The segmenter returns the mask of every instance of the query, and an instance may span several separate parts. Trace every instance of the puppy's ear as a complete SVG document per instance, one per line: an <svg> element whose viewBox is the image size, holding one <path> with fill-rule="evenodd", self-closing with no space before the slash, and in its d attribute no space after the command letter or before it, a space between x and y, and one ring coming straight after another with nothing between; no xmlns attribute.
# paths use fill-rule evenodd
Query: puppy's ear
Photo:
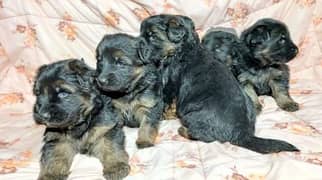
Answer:
<svg viewBox="0 0 322 180"><path fill-rule="evenodd" d="M35 95L39 92L36 91L38 91L36 85L37 87L37 82L39 78L40 75L47 69L48 65L43 65L39 67L37 71L36 75L34 79L33 92L34 96Z"/></svg>
<svg viewBox="0 0 322 180"><path fill-rule="evenodd" d="M255 46L262 43L268 38L269 38L269 33L266 25L256 25L258 26L254 26L248 29L243 32L242 33L240 39L246 43L248 47L249 46Z"/></svg>
<svg viewBox="0 0 322 180"><path fill-rule="evenodd" d="M83 75L92 69L87 65L85 63L83 58L80 60L73 60L68 63L68 65L69 69L75 72L79 75Z"/></svg>
<svg viewBox="0 0 322 180"><path fill-rule="evenodd" d="M168 22L167 27L168 25L168 30L167 34L170 41L175 42L180 42L178 41L182 40L186 33L186 29L184 27L184 23L179 20L181 19L177 18L171 18Z"/></svg>
<svg viewBox="0 0 322 180"><path fill-rule="evenodd" d="M148 64L150 61L150 59L149 59L152 52L151 48L148 45L148 44L144 38L139 38L138 44L138 48L137 52L139 57L143 64Z"/></svg>
<svg viewBox="0 0 322 180"><path fill-rule="evenodd" d="M186 30L186 33L188 37L187 38L187 42L190 44L196 44L200 42L199 37L195 29L195 27L194 23L191 18L187 17L188 16L183 16L177 15L177 18L180 19L180 23L181 21L183 25Z"/></svg>

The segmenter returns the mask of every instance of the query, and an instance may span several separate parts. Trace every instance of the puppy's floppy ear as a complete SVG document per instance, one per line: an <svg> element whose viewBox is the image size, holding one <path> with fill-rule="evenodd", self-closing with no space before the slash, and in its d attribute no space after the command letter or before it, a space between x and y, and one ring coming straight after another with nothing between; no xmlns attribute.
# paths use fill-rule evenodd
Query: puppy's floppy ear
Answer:
<svg viewBox="0 0 322 180"><path fill-rule="evenodd" d="M195 44L199 43L199 37L195 29L195 27L194 23L191 18L190 18L186 16L176 15L179 20L180 18L180 22L182 22L188 36L187 38L187 42L189 42L189 44Z"/></svg>
<svg viewBox="0 0 322 180"><path fill-rule="evenodd" d="M148 45L148 44L144 38L139 38L138 43L138 47L137 52L139 57L143 64L147 64L151 61L149 59L152 52L151 48Z"/></svg>
<svg viewBox="0 0 322 180"><path fill-rule="evenodd" d="M261 25L257 25L255 24L254 26L242 32L240 39L245 42L248 46L251 46L262 43L268 38L270 37L269 32L266 25L262 24Z"/></svg>
<svg viewBox="0 0 322 180"><path fill-rule="evenodd" d="M182 40L186 33L186 31L184 27L184 23L180 21L182 20L174 17L170 19L169 20L167 24L168 28L167 36L168 35L169 40L173 42L180 42L178 41Z"/></svg>

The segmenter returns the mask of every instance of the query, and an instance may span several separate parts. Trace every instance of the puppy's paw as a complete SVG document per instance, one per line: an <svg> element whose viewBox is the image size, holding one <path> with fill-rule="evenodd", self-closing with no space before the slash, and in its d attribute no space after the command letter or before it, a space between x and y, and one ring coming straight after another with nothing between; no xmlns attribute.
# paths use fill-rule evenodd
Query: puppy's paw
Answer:
<svg viewBox="0 0 322 180"><path fill-rule="evenodd" d="M139 138L136 142L137 147L140 149L146 148L154 146L154 143L150 141L144 140L139 140Z"/></svg>
<svg viewBox="0 0 322 180"><path fill-rule="evenodd" d="M186 127L182 126L178 129L178 134L185 138L190 139L191 138L188 133L188 129Z"/></svg>
<svg viewBox="0 0 322 180"><path fill-rule="evenodd" d="M289 112L293 112L299 110L299 104L293 101L291 101L286 103L285 103L281 105L280 104L280 108L284 110Z"/></svg>
<svg viewBox="0 0 322 180"><path fill-rule="evenodd" d="M104 176L106 179L107 180L121 180L129 174L130 170L130 166L128 164L124 163L118 163L118 164L112 167L111 167L104 172Z"/></svg>

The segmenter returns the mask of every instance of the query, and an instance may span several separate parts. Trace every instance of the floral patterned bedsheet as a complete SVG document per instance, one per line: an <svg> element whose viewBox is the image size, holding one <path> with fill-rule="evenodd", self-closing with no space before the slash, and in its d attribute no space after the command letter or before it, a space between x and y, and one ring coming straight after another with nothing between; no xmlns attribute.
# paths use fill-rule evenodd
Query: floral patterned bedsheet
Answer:
<svg viewBox="0 0 322 180"><path fill-rule="evenodd" d="M157 1L143 0L101 0L0 0L0 179L36 179L39 169L38 161L44 127L35 125L32 119L32 106L35 99L32 94L32 82L36 70L40 65L61 59L75 57L83 57L91 66L95 67L95 47L104 34L120 32L138 35L140 21L150 15L162 13L183 14L191 17L195 22L198 33L202 36L208 28L218 26L235 27L239 33L260 18L271 17L284 21L289 27L293 39L299 47L301 53L289 64L291 69L291 95L300 105L301 109L293 113L281 111L271 97L260 97L264 107L263 113L258 117L255 133L259 136L287 140L302 150L300 153L284 153L263 155L225 143L212 142L208 144L184 139L177 134L178 120L163 120L155 147L139 150L135 147L136 129L125 128L127 139L126 147L130 155L131 173L126 179L153 179L171 180L175 179L196 180L202 179L251 180L303 179L307 180L322 179L322 0L235 0L227 1L195 0L161 0ZM102 167L97 159L78 155L73 164L70 179L103 179L101 173Z"/></svg>

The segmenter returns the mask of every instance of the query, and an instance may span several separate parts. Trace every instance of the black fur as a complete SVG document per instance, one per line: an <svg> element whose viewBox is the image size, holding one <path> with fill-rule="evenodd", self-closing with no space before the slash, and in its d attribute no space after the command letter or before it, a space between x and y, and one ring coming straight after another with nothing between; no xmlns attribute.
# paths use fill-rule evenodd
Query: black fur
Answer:
<svg viewBox="0 0 322 180"><path fill-rule="evenodd" d="M204 48L200 43L192 21L190 18L184 16L168 15L159 15L150 17L143 21L141 28L141 34L147 41L152 50L152 54L154 61L164 65L163 84L165 89L169 88L174 90L174 95L177 99L177 116L181 119L182 127L178 129L180 134L186 137L207 142L216 141L224 142L228 141L234 144L262 153L268 153L284 151L299 151L294 146L283 141L277 140L259 138L254 136L255 124L255 114L253 105L248 97L244 92L238 82L223 64L213 59L209 51ZM168 54L164 45L169 44L175 48L175 52L171 53L172 57ZM169 96L165 92L164 96Z"/></svg>
<svg viewBox="0 0 322 180"><path fill-rule="evenodd" d="M247 71L248 67L252 65L251 59L249 55L249 49L245 45L239 38L236 33L234 29L230 28L224 28L218 27L216 28L211 28L202 39L202 45L208 49L212 53L213 59L218 60L227 66L228 68L233 74L236 78L243 72Z"/></svg>

